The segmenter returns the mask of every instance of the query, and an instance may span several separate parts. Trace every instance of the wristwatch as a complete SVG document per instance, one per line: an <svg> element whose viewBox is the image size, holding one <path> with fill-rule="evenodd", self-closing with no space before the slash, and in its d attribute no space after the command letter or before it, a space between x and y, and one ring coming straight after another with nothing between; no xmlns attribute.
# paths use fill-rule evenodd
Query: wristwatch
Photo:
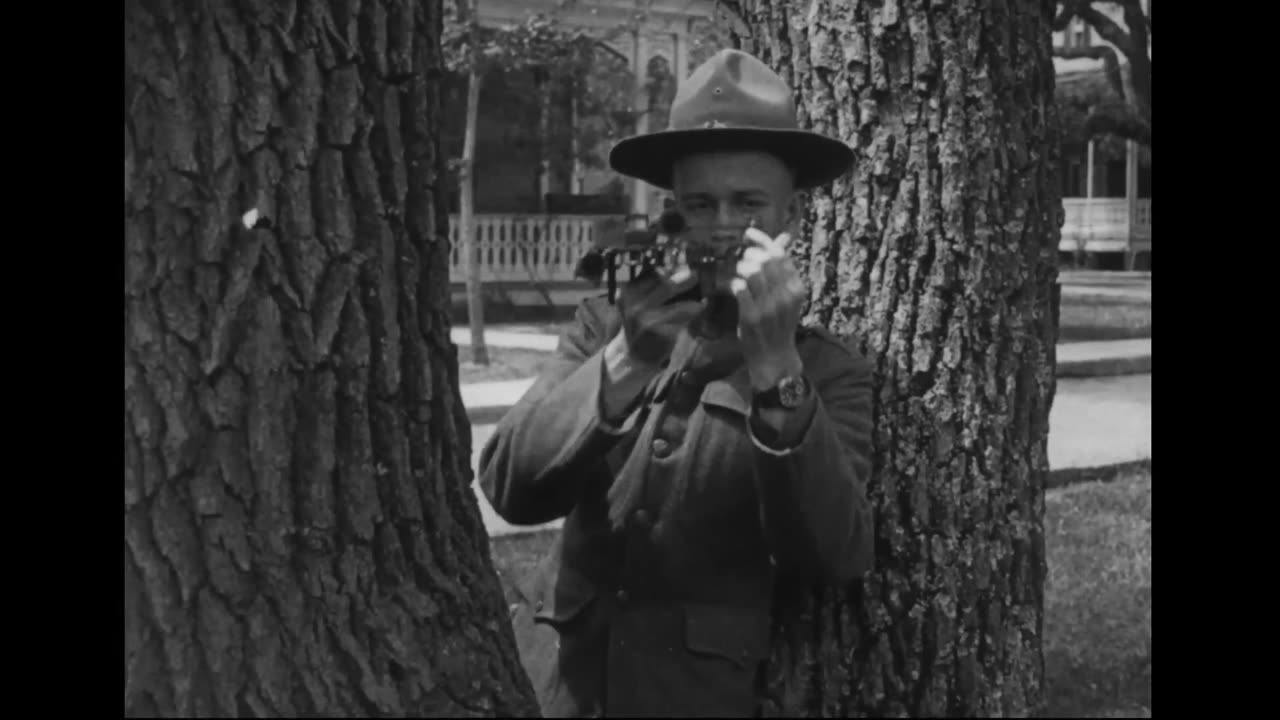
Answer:
<svg viewBox="0 0 1280 720"><path fill-rule="evenodd" d="M772 409L777 408L794 409L800 406L810 396L811 386L808 380L802 375L785 376L772 388L755 394L754 402L758 409Z"/></svg>

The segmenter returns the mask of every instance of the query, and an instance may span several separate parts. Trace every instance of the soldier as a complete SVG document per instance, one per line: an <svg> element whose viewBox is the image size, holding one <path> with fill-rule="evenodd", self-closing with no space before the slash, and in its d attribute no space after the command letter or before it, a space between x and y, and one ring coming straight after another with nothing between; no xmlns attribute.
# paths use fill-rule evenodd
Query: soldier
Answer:
<svg viewBox="0 0 1280 720"><path fill-rule="evenodd" d="M671 130L626 138L613 148L609 162L616 171L673 192L689 246L725 248L747 241L751 247L720 265L709 294L688 270L647 274L623 287L614 306L601 297L584 301L541 377L501 421L480 459L480 484L498 514L515 524L537 524L566 517L560 538L523 593L530 606L516 608L514 620L524 661L547 717L630 716L748 716L755 713L758 671L769 651L774 582L819 578L841 584L866 573L873 561L871 517L864 487L870 468L872 400L870 364L825 332L799 325L806 287L785 249L800 209L794 192L829 182L852 168L853 152L841 141L797 129L792 93L781 78L749 54L728 49L717 54L681 84L671 110Z"/></svg>

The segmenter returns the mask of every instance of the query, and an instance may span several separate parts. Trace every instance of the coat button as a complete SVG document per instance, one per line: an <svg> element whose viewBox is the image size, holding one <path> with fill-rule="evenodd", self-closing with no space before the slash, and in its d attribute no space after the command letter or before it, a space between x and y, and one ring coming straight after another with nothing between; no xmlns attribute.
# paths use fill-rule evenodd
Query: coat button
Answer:
<svg viewBox="0 0 1280 720"><path fill-rule="evenodd" d="M629 598L628 593L624 590L618 590L615 596L618 603L624 605L628 602Z"/></svg>
<svg viewBox="0 0 1280 720"><path fill-rule="evenodd" d="M680 373L679 378L681 384L691 387L698 385L698 380L697 376L693 371L685 370Z"/></svg>
<svg viewBox="0 0 1280 720"><path fill-rule="evenodd" d="M696 399L696 394L683 386L679 384L672 384L667 390L666 405L669 413L673 415L683 415L691 409Z"/></svg>
<svg viewBox="0 0 1280 720"><path fill-rule="evenodd" d="M654 456L660 458L665 458L670 452L670 444L665 440L660 438L654 440L652 444L652 451Z"/></svg>

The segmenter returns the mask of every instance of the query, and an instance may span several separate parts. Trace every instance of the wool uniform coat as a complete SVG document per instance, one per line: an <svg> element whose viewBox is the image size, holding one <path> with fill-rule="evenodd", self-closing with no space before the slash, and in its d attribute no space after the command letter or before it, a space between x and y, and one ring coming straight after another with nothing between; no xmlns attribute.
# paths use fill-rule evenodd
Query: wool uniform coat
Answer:
<svg viewBox="0 0 1280 720"><path fill-rule="evenodd" d="M624 419L613 424L601 416L602 349L622 328L617 309L601 297L584 301L540 378L499 423L480 459L480 485L497 513L512 524L539 524L564 516L563 533L536 573L519 587L527 602L515 608L514 620L521 653L547 717L634 716L744 716L754 714L758 668L769 651L773 589L780 573L843 582L863 574L873 562L872 521L864 489L871 459L871 369L865 359L824 331L802 327L796 341L813 394L778 433L759 421L752 409L752 391L742 361L704 360L699 341L682 334L668 363ZM619 480L641 484L638 506L619 528L609 520L608 489Z"/></svg>

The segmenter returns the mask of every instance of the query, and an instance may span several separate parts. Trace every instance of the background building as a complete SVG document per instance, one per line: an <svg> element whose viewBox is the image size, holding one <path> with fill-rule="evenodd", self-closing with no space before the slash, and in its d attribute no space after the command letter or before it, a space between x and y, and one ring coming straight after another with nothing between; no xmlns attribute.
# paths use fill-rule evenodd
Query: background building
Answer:
<svg viewBox="0 0 1280 720"><path fill-rule="evenodd" d="M1076 132L1084 120L1079 108L1116 96L1106 79L1103 60L1085 57L1068 58L1054 57L1059 104L1066 129L1060 167L1065 216L1060 247L1065 264L1083 263L1103 269L1151 269L1151 148L1110 136L1086 140ZM1054 33L1053 42L1057 49L1087 48L1106 43L1089 25L1076 17L1064 31ZM1124 19L1118 5L1096 2L1093 7L1124 27ZM1128 83L1129 65L1123 53L1117 52L1122 78ZM1149 14L1150 0L1141 3Z"/></svg>
<svg viewBox="0 0 1280 720"><path fill-rule="evenodd" d="M594 290L572 276L576 264L604 223L629 216L635 221L658 214L665 192L609 171L605 160L612 143L628 134L664 129L678 81L724 41L712 34L715 0L580 0L560 10L558 0L482 0L479 4L481 23L493 26L522 22L531 13L562 13L563 21L600 38L592 76L570 82L554 81L545 89L531 71L497 71L487 75L481 91L475 166L476 232L486 293L502 315L521 308L571 307ZM1077 130L1065 133L1060 168L1065 219L1059 248L1065 265L1078 264L1107 269L1151 268L1151 149L1106 135L1087 142ZM1066 126L1083 125L1082 108L1111 94L1101 59L1054 57L1062 114ZM1104 42L1078 18L1052 38L1056 49L1088 48ZM445 143L450 156L460 155L466 113L447 113ZM446 107L465 108L466 77L455 77L447 86ZM462 267L455 215L453 224L455 299L462 304ZM1094 6L1123 25L1121 11L1101 2Z"/></svg>

